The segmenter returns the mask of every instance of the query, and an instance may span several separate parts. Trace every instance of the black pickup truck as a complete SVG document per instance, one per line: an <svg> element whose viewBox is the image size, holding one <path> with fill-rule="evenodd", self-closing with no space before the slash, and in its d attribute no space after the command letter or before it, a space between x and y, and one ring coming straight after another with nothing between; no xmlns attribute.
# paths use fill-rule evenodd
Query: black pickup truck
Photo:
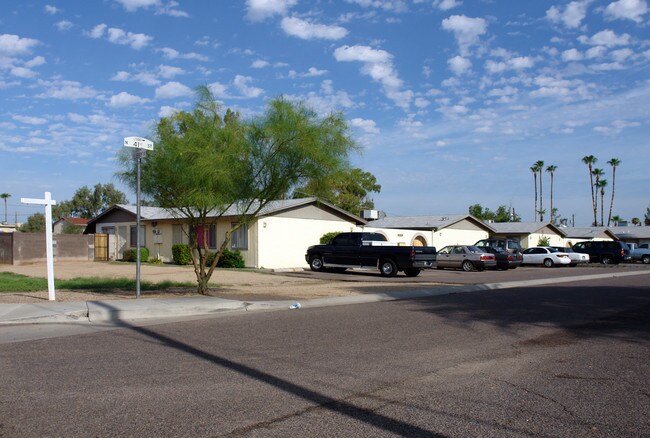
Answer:
<svg viewBox="0 0 650 438"><path fill-rule="evenodd" d="M307 250L305 257L312 271L322 271L328 268L343 271L348 268L378 268L382 276L391 277L395 276L400 270L410 277L418 276L422 269L432 267L436 259L436 248L420 246L400 246L390 245L382 234L366 232L350 232L339 234L333 238L330 244L310 246Z"/></svg>

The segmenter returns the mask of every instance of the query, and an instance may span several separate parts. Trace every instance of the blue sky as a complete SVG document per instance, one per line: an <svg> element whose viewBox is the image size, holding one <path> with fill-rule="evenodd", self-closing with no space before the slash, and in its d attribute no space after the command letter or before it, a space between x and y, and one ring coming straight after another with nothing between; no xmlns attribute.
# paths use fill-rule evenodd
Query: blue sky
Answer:
<svg viewBox="0 0 650 438"><path fill-rule="evenodd" d="M509 204L526 220L533 220L534 199L532 165L538 159L557 166L553 201L563 218L575 216L576 226L590 224L591 198L583 155L595 155L611 187L611 170L606 161L614 157L623 161L617 171L614 213L626 219L642 217L650 202L648 173L650 168L650 14L646 0L589 1L453 0L326 0L170 1L164 0L28 1L0 3L0 191L11 194L8 209L11 223L17 211L19 223L39 208L20 205L20 197L41 197L50 190L55 200L67 200L80 186L114 182L134 202L136 196L115 180L116 157L125 136L148 136L158 118L193 107L195 86L208 84L222 104L247 116L263 111L266 100L280 95L305 101L318 112L343 111L363 152L352 158L353 164L376 175L383 191L374 197L376 208L392 216L466 213L468 206L477 202L490 209ZM544 175L544 207L549 210L549 174Z"/></svg>

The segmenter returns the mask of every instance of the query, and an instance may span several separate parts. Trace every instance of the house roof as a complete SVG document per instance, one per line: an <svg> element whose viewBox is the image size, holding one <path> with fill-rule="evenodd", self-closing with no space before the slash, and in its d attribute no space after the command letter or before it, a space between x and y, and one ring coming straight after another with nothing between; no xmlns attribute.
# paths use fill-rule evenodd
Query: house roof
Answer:
<svg viewBox="0 0 650 438"><path fill-rule="evenodd" d="M564 227L560 228L565 232L567 238L589 239L593 239L599 237L608 237L613 239L617 239L616 235L610 228L606 227Z"/></svg>
<svg viewBox="0 0 650 438"><path fill-rule="evenodd" d="M273 215L285 211L313 204L320 205L338 212L358 224L366 224L365 220L338 207L314 197L293 199L271 201L263 207L257 215L259 217ZM177 210L158 207L140 206L140 220L157 221L164 220L181 219L185 216ZM111 212L117 210L125 211L131 214L135 217L137 213L137 206L133 205L115 204L88 222L88 233L94 232L94 224ZM222 214L216 213L207 217L213 217L217 216L226 217L238 216L240 212L236 206L232 206ZM252 205L248 210L251 215L256 209L256 205Z"/></svg>
<svg viewBox="0 0 650 438"><path fill-rule="evenodd" d="M468 214L453 214L451 215L421 216L399 217L387 217L369 222L368 225L373 227L380 228L409 229L432 230L437 230L445 228L462 221L467 220L492 233L494 230L491 226Z"/></svg>
<svg viewBox="0 0 650 438"><path fill-rule="evenodd" d="M61 218L55 222L55 224L61 222L66 222L79 226L83 226L87 225L90 220L89 219L72 217L63 217L65 218Z"/></svg>
<svg viewBox="0 0 650 438"><path fill-rule="evenodd" d="M650 239L650 226L629 226L625 227L617 227L611 228L612 232L621 240L632 239Z"/></svg>
<svg viewBox="0 0 650 438"><path fill-rule="evenodd" d="M547 227L553 230L561 236L566 237L566 233L560 228L550 223L540 222L505 222L501 223L491 223L491 225L497 234L531 234L536 233Z"/></svg>

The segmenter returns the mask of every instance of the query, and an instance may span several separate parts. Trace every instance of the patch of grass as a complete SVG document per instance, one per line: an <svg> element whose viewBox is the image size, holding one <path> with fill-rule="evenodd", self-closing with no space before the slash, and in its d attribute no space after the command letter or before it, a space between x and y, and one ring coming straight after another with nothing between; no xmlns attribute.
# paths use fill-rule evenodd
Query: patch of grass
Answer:
<svg viewBox="0 0 650 438"><path fill-rule="evenodd" d="M136 282L134 279L122 278L76 278L67 280L55 280L55 287L58 289L73 290L81 290L97 292L108 292L121 289L130 290L135 290ZM12 273L0 272L0 292L28 292L43 291L48 289L47 283L47 279L30 277ZM141 291L162 290L167 290L172 288L185 287L196 287L196 283L164 281L159 283L155 283L146 281L141 281Z"/></svg>

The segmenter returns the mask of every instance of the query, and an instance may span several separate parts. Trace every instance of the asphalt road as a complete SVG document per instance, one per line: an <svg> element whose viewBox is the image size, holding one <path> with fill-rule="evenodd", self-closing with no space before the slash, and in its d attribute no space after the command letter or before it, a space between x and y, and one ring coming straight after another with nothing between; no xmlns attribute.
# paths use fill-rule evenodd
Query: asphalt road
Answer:
<svg viewBox="0 0 650 438"><path fill-rule="evenodd" d="M650 437L650 275L639 276L370 304L231 315L205 319L0 345L0 436L221 436L254 437L295 436L621 436Z"/></svg>

